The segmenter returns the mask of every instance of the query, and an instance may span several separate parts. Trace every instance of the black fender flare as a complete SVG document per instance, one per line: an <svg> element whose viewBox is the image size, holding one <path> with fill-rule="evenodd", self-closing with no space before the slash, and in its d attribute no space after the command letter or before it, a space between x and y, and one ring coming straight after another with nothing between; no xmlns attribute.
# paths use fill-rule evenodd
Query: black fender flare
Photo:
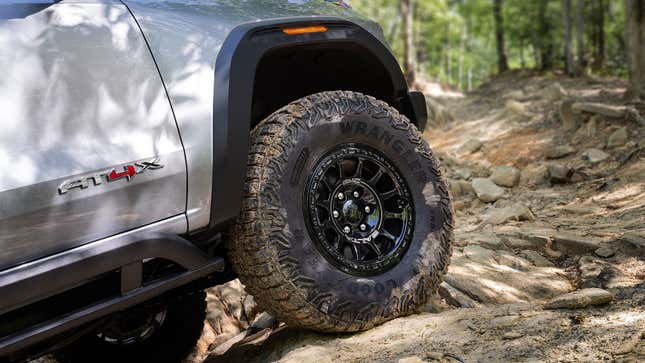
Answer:
<svg viewBox="0 0 645 363"><path fill-rule="evenodd" d="M277 19L242 24L233 29L226 38L216 59L213 108L213 183L209 229L217 229L225 226L239 214L247 163L255 74L259 62L267 52L277 48L319 43L348 42L360 45L372 53L386 69L392 83L394 93L391 98L397 101L397 105L392 105L405 115L421 130L426 126L427 114L424 95L419 92L410 92L398 62L387 46L365 29L354 23L337 17L312 17ZM327 28L326 32L288 35L281 31L286 27L312 26L321 24Z"/></svg>

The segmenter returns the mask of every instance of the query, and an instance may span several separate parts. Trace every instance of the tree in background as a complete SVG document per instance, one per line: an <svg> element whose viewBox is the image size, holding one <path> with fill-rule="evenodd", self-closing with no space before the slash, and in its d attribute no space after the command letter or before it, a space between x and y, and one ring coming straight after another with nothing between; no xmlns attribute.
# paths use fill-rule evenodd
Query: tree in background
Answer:
<svg viewBox="0 0 645 363"><path fill-rule="evenodd" d="M627 42L627 53L629 77L629 88L626 95L629 98L645 99L645 0L624 0L625 12L626 17L625 26L625 31Z"/></svg>
<svg viewBox="0 0 645 363"><path fill-rule="evenodd" d="M356 10L380 23L386 38L409 78L409 69L415 79L429 79L464 90L474 89L500 71L497 36L498 30L502 31L507 66L511 69L535 69L558 72L566 68L565 45L565 27L563 15L563 0L507 0L498 8L502 21L498 29L494 12L495 0L349 0ZM628 74L626 48L628 43L625 25L625 6L621 0L570 0L569 28L572 54L572 69L576 74L581 64L593 67L584 70L593 75L621 77L626 78Z"/></svg>
<svg viewBox="0 0 645 363"><path fill-rule="evenodd" d="M585 57L584 40L584 17L585 5L584 7L585 0L576 0L576 10L575 14L576 24L576 39L577 59L577 63L576 74L579 76L585 73L586 63Z"/></svg>
<svg viewBox="0 0 645 363"><path fill-rule="evenodd" d="M415 68L413 44L413 14L410 0L399 0L401 19L401 24L403 48L403 67L405 76L409 84L413 84L415 80Z"/></svg>
<svg viewBox="0 0 645 363"><path fill-rule="evenodd" d="M571 27L571 0L563 0L562 11L563 16L564 38L564 46L565 66L565 70L567 74L571 76L574 75L573 62L572 44Z"/></svg>
<svg viewBox="0 0 645 363"><path fill-rule="evenodd" d="M493 11L495 22L495 29L497 49L498 65L498 72L503 73L509 69L505 48L504 31L502 10L503 8L503 0L493 0Z"/></svg>

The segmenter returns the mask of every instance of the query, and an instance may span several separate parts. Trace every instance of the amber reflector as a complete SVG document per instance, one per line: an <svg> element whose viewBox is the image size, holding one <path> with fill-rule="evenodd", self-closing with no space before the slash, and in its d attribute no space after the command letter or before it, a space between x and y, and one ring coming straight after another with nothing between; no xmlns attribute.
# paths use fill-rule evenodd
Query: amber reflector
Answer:
<svg viewBox="0 0 645 363"><path fill-rule="evenodd" d="M327 28L324 26L310 26L306 27L301 27L287 28L283 29L284 34L293 35L311 33L317 33L326 32Z"/></svg>

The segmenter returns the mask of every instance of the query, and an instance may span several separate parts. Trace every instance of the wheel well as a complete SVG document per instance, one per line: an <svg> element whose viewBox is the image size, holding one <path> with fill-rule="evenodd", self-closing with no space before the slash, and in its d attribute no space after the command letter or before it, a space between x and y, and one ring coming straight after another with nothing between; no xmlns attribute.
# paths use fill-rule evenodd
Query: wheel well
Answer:
<svg viewBox="0 0 645 363"><path fill-rule="evenodd" d="M256 72L253 91L251 128L275 111L293 101L308 95L323 91L340 90L349 90L364 93L386 102L402 112L393 83L385 66L366 48L352 42L335 42L324 44L311 44L273 49L265 54L259 62Z"/></svg>

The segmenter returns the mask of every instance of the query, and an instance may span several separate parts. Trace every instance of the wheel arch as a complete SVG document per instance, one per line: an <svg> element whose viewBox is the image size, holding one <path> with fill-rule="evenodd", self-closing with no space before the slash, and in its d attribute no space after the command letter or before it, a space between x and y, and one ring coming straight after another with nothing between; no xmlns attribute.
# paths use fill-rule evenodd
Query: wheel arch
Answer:
<svg viewBox="0 0 645 363"><path fill-rule="evenodd" d="M224 42L216 60L213 111L213 188L211 206L210 230L224 227L239 214L249 143L249 130L271 113L290 102L313 93L339 89L361 92L385 101L405 115L421 130L425 127L427 116L424 96L418 92L409 92L407 84L396 59L385 44L359 25L342 19L325 17L279 19L243 24L233 29ZM324 32L289 35L282 32L285 27L304 27L313 25L326 27ZM289 86L276 91L276 84Z"/></svg>

